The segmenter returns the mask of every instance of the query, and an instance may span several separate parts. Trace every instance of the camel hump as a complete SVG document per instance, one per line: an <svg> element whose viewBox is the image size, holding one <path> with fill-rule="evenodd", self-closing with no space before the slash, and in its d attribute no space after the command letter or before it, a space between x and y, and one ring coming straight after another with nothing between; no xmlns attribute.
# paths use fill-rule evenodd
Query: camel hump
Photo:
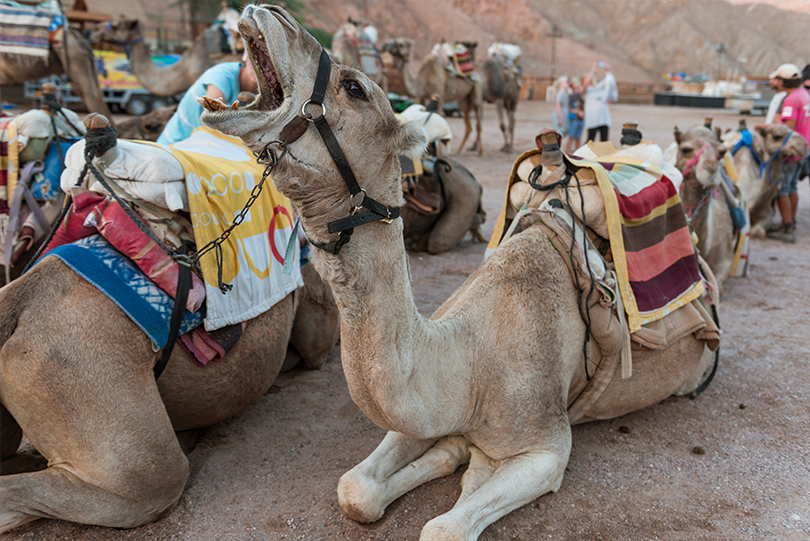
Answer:
<svg viewBox="0 0 810 541"><path fill-rule="evenodd" d="M85 127L89 130L92 129L102 129L108 127L110 124L108 119L104 115L97 113L90 113L85 117L84 122Z"/></svg>

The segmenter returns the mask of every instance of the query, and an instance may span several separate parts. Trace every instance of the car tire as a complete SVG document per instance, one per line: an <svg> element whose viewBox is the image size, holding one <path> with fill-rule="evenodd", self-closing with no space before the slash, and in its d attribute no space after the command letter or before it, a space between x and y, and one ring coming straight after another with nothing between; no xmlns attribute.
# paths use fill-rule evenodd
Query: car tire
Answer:
<svg viewBox="0 0 810 541"><path fill-rule="evenodd" d="M160 108L167 107L171 104L170 98L162 97L153 97L151 101L151 110L155 110Z"/></svg>
<svg viewBox="0 0 810 541"><path fill-rule="evenodd" d="M135 96L128 101L126 105L126 110L130 115L134 115L139 116L149 112L151 108L149 101L145 97L139 96Z"/></svg>

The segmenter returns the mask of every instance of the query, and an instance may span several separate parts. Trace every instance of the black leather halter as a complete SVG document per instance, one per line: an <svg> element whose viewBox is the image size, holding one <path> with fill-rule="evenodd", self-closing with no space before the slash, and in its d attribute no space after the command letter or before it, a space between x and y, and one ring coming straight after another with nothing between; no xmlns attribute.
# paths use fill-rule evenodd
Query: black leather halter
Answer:
<svg viewBox="0 0 810 541"><path fill-rule="evenodd" d="M329 233L338 233L338 239L332 242L322 244L309 240L316 247L332 254L338 254L343 246L349 242L355 227L368 223L381 220L388 223L400 216L400 207L387 207L367 195L365 190L360 187L350 165L325 117L325 109L323 102L331 71L332 60L326 52L322 50L313 92L310 98L302 107L302 116L294 118L282 131L282 146L293 141L284 141L284 132L296 132L295 125L300 123L302 118L313 123L317 128L350 193L349 200L352 206L348 217L332 221L327 224ZM320 116L313 117L305 111L309 105L320 106ZM360 211L366 209L365 213Z"/></svg>

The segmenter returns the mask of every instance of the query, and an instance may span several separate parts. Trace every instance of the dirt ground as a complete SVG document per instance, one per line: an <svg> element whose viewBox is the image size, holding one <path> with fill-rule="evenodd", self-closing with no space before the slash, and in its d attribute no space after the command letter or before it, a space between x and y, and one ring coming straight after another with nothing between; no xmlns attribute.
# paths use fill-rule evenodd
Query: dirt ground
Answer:
<svg viewBox="0 0 810 541"><path fill-rule="evenodd" d="M573 430L573 450L560 492L543 496L490 526L481 536L483 541L555 539L668 539L810 539L810 374L805 370L810 352L806 334L810 311L804 291L810 266L810 226L808 182L801 182L797 244L756 239L751 242L751 277L727 281L720 314L723 331L720 366L714 382L699 399L671 398L656 406L613 420L577 426ZM394 502L379 523L360 525L342 515L335 492L339 477L373 450L384 435L351 401L342 372L338 347L320 371L296 371L282 375L260 401L238 416L196 434L200 441L189 455L191 474L180 502L168 516L152 524L126 531L42 519L2 537L11 540L70 539L97 540L193 539L198 540L416 540L425 522L451 508L460 491L461 470L446 478L430 482ZM417 305L425 316L430 315L481 262L485 246L466 240L452 252L437 256L413 253L410 258ZM485 109L483 158L465 151L460 157L484 187L485 237L490 235L503 199L506 178L517 153L508 156L498 151L502 144L493 107ZM645 137L665 146L672 141L672 126L688 127L710 114L721 128L735 128L740 116L721 111L645 106L614 105L611 138L617 145L622 121L636 120ZM537 102L520 103L516 148L529 149L538 130L549 124L551 105ZM464 129L460 118L450 120L458 140ZM762 117L748 117L749 125Z"/></svg>

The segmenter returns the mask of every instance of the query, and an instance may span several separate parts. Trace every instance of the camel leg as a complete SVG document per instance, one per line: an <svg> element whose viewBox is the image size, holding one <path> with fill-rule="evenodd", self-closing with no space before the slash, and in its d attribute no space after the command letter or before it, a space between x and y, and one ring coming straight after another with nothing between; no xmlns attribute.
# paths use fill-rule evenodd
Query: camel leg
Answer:
<svg viewBox="0 0 810 541"><path fill-rule="evenodd" d="M514 137L515 123L516 109L513 104L508 110L508 132L509 134L507 150L504 152L511 152L514 147Z"/></svg>
<svg viewBox="0 0 810 541"><path fill-rule="evenodd" d="M509 146L509 140L505 118L504 105L502 100L497 100L496 105L499 121L499 126L501 131L504 138L504 145L501 149L502 152L508 152Z"/></svg>
<svg viewBox="0 0 810 541"><path fill-rule="evenodd" d="M456 152L456 155L460 154L463 150L467 140L471 132L472 128L469 108L465 107L463 111L463 116L465 127L465 132ZM463 103L459 103L460 107Z"/></svg>
<svg viewBox="0 0 810 541"><path fill-rule="evenodd" d="M69 278L34 291L33 295L49 295L51 302L24 308L13 333L0 350L0 391L4 403L34 447L49 461L47 470L0 477L0 533L42 517L120 528L135 527L155 520L172 509L181 496L188 474L188 462L181 449L152 374L154 356L143 357L139 352L147 350L147 340L120 310L111 311L112 303L79 278ZM42 272L55 268L46 262L33 270L25 284L35 280ZM16 281L2 290L7 293L22 281Z"/></svg>
<svg viewBox="0 0 810 541"><path fill-rule="evenodd" d="M457 504L470 496L492 476L497 469L499 463L485 455L481 450L474 446L470 446L470 459L468 467L462 478L462 492L457 501Z"/></svg>
<svg viewBox="0 0 810 541"><path fill-rule="evenodd" d="M556 444L546 449L538 449L505 459L490 476L475 489L473 484L462 495L452 510L428 522L423 529L419 540L475 540L485 528L507 514L550 491L557 491L560 487L570 452L571 444L570 426L565 426L565 432L549 439ZM471 477L470 482L487 476L486 469L477 464L477 471Z"/></svg>
<svg viewBox="0 0 810 541"><path fill-rule="evenodd" d="M446 437L439 440L420 440L411 438L395 432L389 432L382 442L370 456L340 478L338 489L339 502L346 515L359 522L368 523L381 519L388 505L401 496L430 480L452 474L461 465L469 460L469 442L461 436Z"/></svg>

